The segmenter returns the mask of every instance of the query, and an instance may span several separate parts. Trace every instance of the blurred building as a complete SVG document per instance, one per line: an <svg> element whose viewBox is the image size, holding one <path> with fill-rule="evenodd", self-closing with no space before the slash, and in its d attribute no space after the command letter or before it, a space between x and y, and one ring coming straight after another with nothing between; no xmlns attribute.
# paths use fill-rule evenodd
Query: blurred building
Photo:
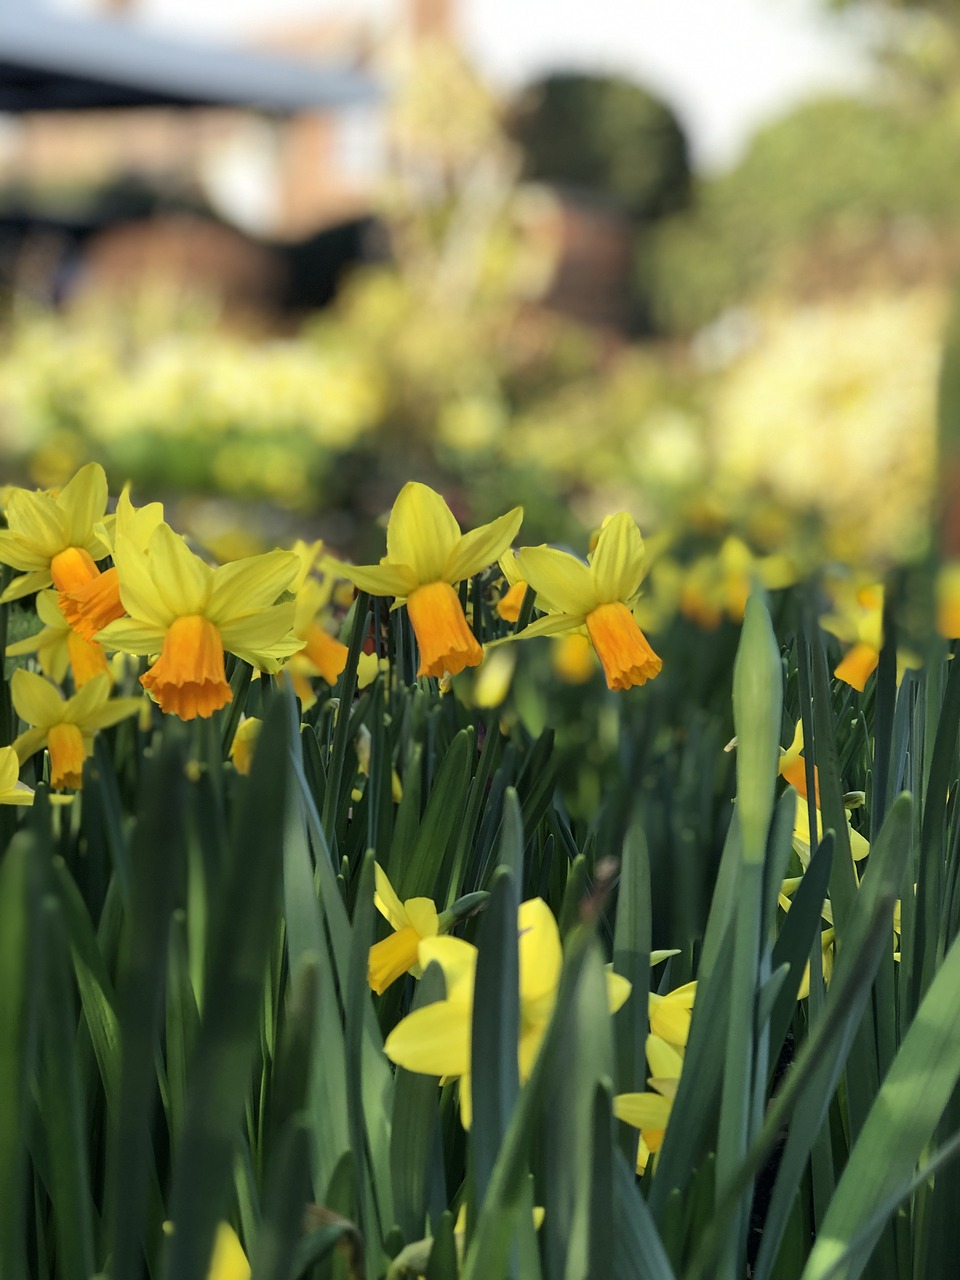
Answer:
<svg viewBox="0 0 960 1280"><path fill-rule="evenodd" d="M194 281L213 285L224 273L240 281L241 292L253 303L259 291L268 307L281 303L286 292L303 305L319 305L333 287L324 269L310 271L310 243L320 236L320 257L357 256L385 165L384 90L390 68L413 41L445 30L450 18L448 0L398 0L386 9L352 4L338 17L294 27L268 28L250 50L179 42L151 35L138 23L135 3L89 2L90 15L78 17L22 0L18 13L0 9L0 217L6 225L6 250L0 249L0 270L18 287L62 251L66 265L50 276L50 292L61 294L90 281L110 282L131 272L182 272ZM277 265L276 247L289 246L296 262Z"/></svg>

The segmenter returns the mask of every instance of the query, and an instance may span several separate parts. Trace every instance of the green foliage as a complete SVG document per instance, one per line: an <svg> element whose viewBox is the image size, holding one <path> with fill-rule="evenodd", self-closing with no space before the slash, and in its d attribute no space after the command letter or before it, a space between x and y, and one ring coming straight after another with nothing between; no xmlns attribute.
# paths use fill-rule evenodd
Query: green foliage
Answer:
<svg viewBox="0 0 960 1280"><path fill-rule="evenodd" d="M757 133L742 160L727 174L701 182L694 209L663 224L652 243L641 247L638 270L649 279L657 317L668 329L686 331L710 321L724 308L759 292L811 292L876 280L878 272L909 280L937 273L955 246L951 220L960 192L956 172L942 161L956 146L956 124L951 114L914 110L904 102L827 98L805 104Z"/></svg>
<svg viewBox="0 0 960 1280"><path fill-rule="evenodd" d="M638 221L650 222L683 208L689 199L690 173L687 141L677 118L667 105L640 86L622 77L556 71L528 87L514 113L510 130L523 151L525 178L589 192L611 200Z"/></svg>

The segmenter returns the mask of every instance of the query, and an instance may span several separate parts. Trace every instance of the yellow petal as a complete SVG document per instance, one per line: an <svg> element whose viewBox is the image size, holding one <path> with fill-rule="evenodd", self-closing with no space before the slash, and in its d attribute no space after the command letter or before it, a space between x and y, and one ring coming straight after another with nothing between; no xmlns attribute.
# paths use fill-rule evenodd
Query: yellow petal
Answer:
<svg viewBox="0 0 960 1280"><path fill-rule="evenodd" d="M613 1098L612 1109L616 1117L636 1128L659 1130L665 1129L669 1119L672 1103L659 1094L644 1092L621 1094Z"/></svg>
<svg viewBox="0 0 960 1280"><path fill-rule="evenodd" d="M591 564L598 602L628 601L637 591L643 576L644 546L641 534L633 518L624 511L613 516L601 529Z"/></svg>
<svg viewBox="0 0 960 1280"><path fill-rule="evenodd" d="M235 1232L228 1224L221 1222L218 1226L207 1280L250 1280L251 1269Z"/></svg>
<svg viewBox="0 0 960 1280"><path fill-rule="evenodd" d="M647 1036L645 1047L646 1056L651 1071L654 1076L663 1079L679 1079L683 1064L683 1059L682 1055L675 1046L668 1043L653 1032Z"/></svg>
<svg viewBox="0 0 960 1280"><path fill-rule="evenodd" d="M437 1076L457 1076L469 1071L472 1006L467 1000L452 1001L448 999L416 1010L398 1023L385 1041L384 1050L390 1060L410 1071Z"/></svg>
<svg viewBox="0 0 960 1280"><path fill-rule="evenodd" d="M9 497L6 507L7 527L23 542L29 544L32 550L41 554L48 560L70 542L66 535L66 518L49 494L43 492L35 493L18 488Z"/></svg>
<svg viewBox="0 0 960 1280"><path fill-rule="evenodd" d="M113 552L114 561L118 570L120 597L125 610L135 622L165 630L177 615L160 596L155 585L152 572L153 564L143 548L133 540L118 539Z"/></svg>
<svg viewBox="0 0 960 1280"><path fill-rule="evenodd" d="M476 968L477 948L461 939L448 936L436 936L422 939L418 949L419 965L425 970L430 963L437 962L443 971L448 999L463 997L471 999Z"/></svg>
<svg viewBox="0 0 960 1280"><path fill-rule="evenodd" d="M368 961L368 979L370 987L375 993L380 994L397 979L417 965L419 936L413 926L407 926L392 933L385 939L373 945L370 949Z"/></svg>
<svg viewBox="0 0 960 1280"><path fill-rule="evenodd" d="M299 567L298 558L291 552L277 550L266 554L250 556L214 569L212 586L205 614L223 630L226 624L234 618L247 615L256 610L274 604L281 593L290 587Z"/></svg>
<svg viewBox="0 0 960 1280"><path fill-rule="evenodd" d="M330 564L337 573L356 585L361 590L378 597L392 596L401 599L405 598L419 585L419 581L413 569L405 564L396 564L385 561L377 565L354 566L344 562L331 560Z"/></svg>
<svg viewBox="0 0 960 1280"><path fill-rule="evenodd" d="M588 565L572 555L547 546L521 548L516 555L516 563L521 575L538 594L538 607L583 617L599 604L593 575Z"/></svg>
<svg viewBox="0 0 960 1280"><path fill-rule="evenodd" d="M388 522L387 533L387 560L393 565L407 565L412 571L418 584L444 580L444 570L460 540L459 525L442 497L429 487L417 482L408 482L397 497Z"/></svg>
<svg viewBox="0 0 960 1280"><path fill-rule="evenodd" d="M499 559L510 545L519 530L523 516L523 508L517 507L504 515L485 525L479 527L460 538L454 547L440 576L447 582L456 583L481 571Z"/></svg>
<svg viewBox="0 0 960 1280"><path fill-rule="evenodd" d="M272 649L281 641L290 641L283 647L287 655L297 652L302 643L292 632L296 604L292 600L262 608L243 616L237 616L217 625L225 651L235 653L241 650L254 653Z"/></svg>
<svg viewBox="0 0 960 1280"><path fill-rule="evenodd" d="M0 597L0 604L11 602L50 586L51 580L49 568L42 569L22 574L11 581Z"/></svg>
<svg viewBox="0 0 960 1280"><path fill-rule="evenodd" d="M435 904L429 897L416 897L406 900L403 904L410 924L416 931L420 938L436 936L439 928L439 919Z"/></svg>
<svg viewBox="0 0 960 1280"><path fill-rule="evenodd" d="M374 900L377 908L395 930L403 928L410 924L407 914L386 873L382 868L379 863L375 863L375 891Z"/></svg>
<svg viewBox="0 0 960 1280"><path fill-rule="evenodd" d="M90 463L80 469L63 488L57 498L57 505L65 517L65 537L67 542L74 545L83 546L92 539L94 523L103 517L106 508L108 493L106 477L103 469L98 463ZM100 555L107 553L105 547Z"/></svg>
<svg viewBox="0 0 960 1280"><path fill-rule="evenodd" d="M97 633L97 641L106 648L136 655L148 655L161 650L168 627L133 619L120 619L109 624Z"/></svg>
<svg viewBox="0 0 960 1280"><path fill-rule="evenodd" d="M11 692L13 704L20 718L29 725L48 727L62 720L65 708L64 700L54 685L40 675L21 669L14 671L11 682Z"/></svg>
<svg viewBox="0 0 960 1280"><path fill-rule="evenodd" d="M622 976L613 972L611 967L607 966L605 972L608 1002L610 1012L615 1013L624 1005L632 990L632 984Z"/></svg>
<svg viewBox="0 0 960 1280"><path fill-rule="evenodd" d="M155 588L163 603L174 617L204 614L212 590L214 570L206 564L188 548L183 538L165 524L160 524L151 537L148 549L149 569ZM121 568L121 585L123 580L123 572Z"/></svg>
<svg viewBox="0 0 960 1280"><path fill-rule="evenodd" d="M522 903L519 910L519 970L521 1003L534 1002L556 993L562 966L562 951L558 927L552 912L543 899L537 898Z"/></svg>

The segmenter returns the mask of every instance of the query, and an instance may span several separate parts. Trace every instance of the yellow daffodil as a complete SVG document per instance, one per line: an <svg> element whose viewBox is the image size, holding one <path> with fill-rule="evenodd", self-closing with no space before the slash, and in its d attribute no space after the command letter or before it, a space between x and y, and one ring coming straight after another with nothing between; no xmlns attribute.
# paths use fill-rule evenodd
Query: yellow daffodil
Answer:
<svg viewBox="0 0 960 1280"><path fill-rule="evenodd" d="M811 837L808 801L797 794L793 840L793 846L804 868L809 865L811 853ZM847 820L848 834L853 860L859 862L871 852L869 843L862 834L853 829L848 815ZM821 812L816 808L816 837L818 842L822 839L823 829Z"/></svg>
<svg viewBox="0 0 960 1280"><path fill-rule="evenodd" d="M96 561L105 557L109 551L102 532L108 494L105 473L99 464L91 463L81 469L57 494L16 488L9 492L6 503L7 530L0 531L0 562L24 572L10 583L0 598L0 604L17 599L53 585L62 593L75 589L97 576Z"/></svg>
<svg viewBox="0 0 960 1280"><path fill-rule="evenodd" d="M882 584L873 583L856 589L851 598L846 591L838 596L839 611L821 618L822 626L849 646L834 671L835 677L862 692L869 677L877 666L882 645L882 617L884 592Z"/></svg>
<svg viewBox="0 0 960 1280"><path fill-rule="evenodd" d="M292 551L298 557L299 568L290 588L295 597L293 632L303 645L291 658L286 669L296 694L305 710L317 700L310 680L320 676L329 686L335 684L346 664L349 649L328 630L337 577L331 572L325 572L324 544L320 540L309 544L298 539Z"/></svg>
<svg viewBox="0 0 960 1280"><path fill-rule="evenodd" d="M508 586L507 591L502 595L495 606L498 616L505 621L513 623L517 622L527 590L527 583L520 579Z"/></svg>
<svg viewBox="0 0 960 1280"><path fill-rule="evenodd" d="M111 622L123 617L125 611L121 597L118 569L114 566L104 571L98 571L90 580L62 593L61 605L69 624L86 639L92 641L100 630ZM136 509L129 498L129 489L125 487L118 501L113 533L103 527L100 533L112 552L117 543L133 542L144 551L151 536L163 521L163 505L157 501Z"/></svg>
<svg viewBox="0 0 960 1280"><path fill-rule="evenodd" d="M436 937L422 940L417 953L422 968L435 961L441 966L446 982L446 999L412 1012L395 1027L385 1042L385 1052L395 1063L411 1071L443 1077L460 1077L461 1119L468 1129L472 1118L470 1074L472 1010L477 951L471 944L454 937ZM529 1078L554 1008L562 964L562 950L556 922L547 904L537 897L520 905L518 921L520 1022L518 1064L521 1083ZM618 975L607 972L608 999L612 1013L620 1007L630 993L630 984Z"/></svg>
<svg viewBox="0 0 960 1280"><path fill-rule="evenodd" d="M565 683L575 685L585 683L591 679L597 670L597 655L588 637L578 632L571 632L554 638L551 656L551 667L556 676Z"/></svg>
<svg viewBox="0 0 960 1280"><path fill-rule="evenodd" d="M438 937L440 922L435 903L427 897L410 898L401 903L388 877L379 864L375 864L375 905L394 930L390 936L370 947L368 974L371 987L378 995L405 973L410 971L418 978L422 972L418 956L421 940Z"/></svg>
<svg viewBox="0 0 960 1280"><path fill-rule="evenodd" d="M9 805L31 805L34 800L34 791L25 784L19 781L20 762L16 751L13 746L0 747L0 804Z"/></svg>
<svg viewBox="0 0 960 1280"><path fill-rule="evenodd" d="M260 718L249 716L242 719L234 735L230 751L230 757L235 767L240 774L247 775L250 770L257 740L263 723Z"/></svg>
<svg viewBox="0 0 960 1280"><path fill-rule="evenodd" d="M387 552L378 565L352 566L337 562L337 569L361 589L377 596L394 596L398 605L405 601L420 651L419 675L442 677L446 671L453 675L482 661L483 652L466 621L454 584L481 571L502 556L520 527L523 509L517 507L492 522L462 535L456 520L443 498L424 484L408 482L397 497L387 525Z"/></svg>
<svg viewBox="0 0 960 1280"><path fill-rule="evenodd" d="M808 794L806 776L806 763L802 754L804 747L802 721L797 721L793 739L788 749L781 748L779 763L779 773L789 785L793 786L799 796L805 800ZM815 766L814 774L815 800L819 807L819 785L818 772Z"/></svg>
<svg viewBox="0 0 960 1280"><path fill-rule="evenodd" d="M589 564L567 553L545 546L522 548L515 556L517 572L537 592L537 606L547 614L521 632L523 638L585 629L603 666L609 688L620 690L642 684L659 673L663 664L647 641L630 609L639 589L644 569L644 544L635 521L624 511L610 518L601 529Z"/></svg>
<svg viewBox="0 0 960 1280"><path fill-rule="evenodd" d="M695 980L662 995L651 992L649 998L649 1019L651 1032L681 1052L685 1048L687 1043L697 985Z"/></svg>
<svg viewBox="0 0 960 1280"><path fill-rule="evenodd" d="M297 573L297 557L281 550L249 557L213 569L189 550L184 541L165 524L157 526L145 550L133 540L118 542L114 550L122 600L128 617L111 623L97 635L105 647L139 655L160 654L140 680L162 709L186 720L211 715L233 699L225 674L224 654L229 651L264 672L276 672L283 661L302 645L293 634L294 602L275 603Z"/></svg>
<svg viewBox="0 0 960 1280"><path fill-rule="evenodd" d="M78 689L96 675L110 672L107 658L98 642L87 640L72 628L62 612L57 591L41 591L36 598L37 613L44 626L38 633L7 646L6 653L10 657L36 653L42 672L58 684L62 682L68 669L72 670L75 684Z"/></svg>
<svg viewBox="0 0 960 1280"><path fill-rule="evenodd" d="M683 1065L683 1055L672 1045L652 1032L647 1038L646 1049L648 1064L652 1074L648 1081L652 1091L620 1094L613 1098L613 1112L616 1117L640 1131L636 1171L643 1172L651 1155L659 1152L665 1134Z"/></svg>
<svg viewBox="0 0 960 1280"><path fill-rule="evenodd" d="M210 1265L206 1280L250 1280L251 1268L233 1227L222 1221L218 1226Z"/></svg>
<svg viewBox="0 0 960 1280"><path fill-rule="evenodd" d="M13 705L21 719L31 727L17 737L13 745L21 764L43 746L47 746L50 755L51 785L54 789L65 787L77 788L81 786L84 760L92 754L94 733L138 712L142 701L139 697L110 699L110 679L105 673L92 677L74 697L65 699L57 688L42 676L21 669L14 672L11 683Z"/></svg>

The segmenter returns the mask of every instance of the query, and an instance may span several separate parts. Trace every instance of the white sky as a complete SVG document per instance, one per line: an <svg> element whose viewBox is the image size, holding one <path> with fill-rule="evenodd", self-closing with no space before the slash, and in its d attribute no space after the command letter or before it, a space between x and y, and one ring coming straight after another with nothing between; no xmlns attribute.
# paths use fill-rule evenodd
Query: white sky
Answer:
<svg viewBox="0 0 960 1280"><path fill-rule="evenodd" d="M855 88L868 74L853 31L824 13L820 0L587 0L458 0L460 29L466 49L483 73L496 83L511 88L556 67L618 71L636 78L670 102L686 126L698 164L720 167L734 160L753 128L819 89ZM134 0L136 16L170 32L234 40L243 39L265 25L275 30L285 18L298 19L345 9L389 16L399 0ZM90 10L94 0L51 0L59 7Z"/></svg>

